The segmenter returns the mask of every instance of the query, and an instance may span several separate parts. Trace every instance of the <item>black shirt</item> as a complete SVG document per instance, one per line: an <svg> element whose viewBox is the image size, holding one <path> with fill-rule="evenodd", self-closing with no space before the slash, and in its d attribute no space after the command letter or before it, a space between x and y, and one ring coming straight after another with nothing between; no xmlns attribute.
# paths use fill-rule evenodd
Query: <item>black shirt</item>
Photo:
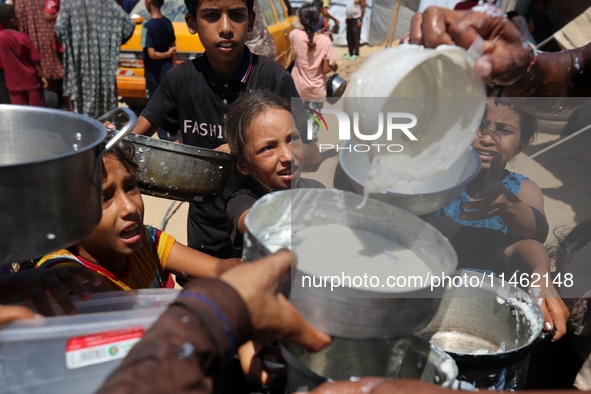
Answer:
<svg viewBox="0 0 591 394"><path fill-rule="evenodd" d="M227 226L228 234L232 244L233 257L241 257L242 253L243 240L243 236L238 229L239 220L243 213L251 208L257 200L270 192L249 176L240 183L238 189L232 193L228 199L226 206ZM300 178L296 188L325 188L323 184L315 180L310 179Z"/></svg>
<svg viewBox="0 0 591 394"><path fill-rule="evenodd" d="M157 90L141 114L152 123L169 132L173 133L180 129L181 141L186 144L203 148L214 149L226 142L223 126L226 115L231 105L242 93L257 90L269 90L290 101L293 97L300 98L290 74L278 63L270 59L253 54L245 46L243 59L235 75L228 81L221 81L207 62L207 55L180 64L167 72ZM221 258L232 257L231 245L227 234L224 199L232 193L233 188L228 181L224 195L216 199L213 204L191 203L189 210L188 227L188 243L190 247Z"/></svg>
<svg viewBox="0 0 591 394"><path fill-rule="evenodd" d="M144 70L144 75L146 80L158 84L167 71L173 67L172 62L172 57L161 59L153 59L148 56L148 48L153 48L158 52L166 52L171 44L175 43L176 39L174 32L173 26L169 19L164 17L162 18L151 19L145 23L142 29L143 50Z"/></svg>

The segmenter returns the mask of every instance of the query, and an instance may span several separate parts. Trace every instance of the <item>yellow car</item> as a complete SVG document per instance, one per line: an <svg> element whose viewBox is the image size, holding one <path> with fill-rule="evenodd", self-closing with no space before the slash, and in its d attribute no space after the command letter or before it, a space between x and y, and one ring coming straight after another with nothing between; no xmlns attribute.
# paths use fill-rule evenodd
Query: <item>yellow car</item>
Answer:
<svg viewBox="0 0 591 394"><path fill-rule="evenodd" d="M132 37L121 48L117 78L117 87L119 96L131 107L144 106L147 100L146 96L143 63L143 50L141 43L142 24L149 19L149 14L146 9L144 0L140 0L132 11L131 16L136 22L136 27ZM273 39L277 54L275 60L287 68L293 63L295 55L289 39L289 34L293 29L295 19L289 0L257 0L262 10L264 19ZM166 0L162 8L163 15L170 19L173 25L176 38L177 56L177 64L202 55L204 50L198 36L189 34L184 18L187 10L183 0Z"/></svg>

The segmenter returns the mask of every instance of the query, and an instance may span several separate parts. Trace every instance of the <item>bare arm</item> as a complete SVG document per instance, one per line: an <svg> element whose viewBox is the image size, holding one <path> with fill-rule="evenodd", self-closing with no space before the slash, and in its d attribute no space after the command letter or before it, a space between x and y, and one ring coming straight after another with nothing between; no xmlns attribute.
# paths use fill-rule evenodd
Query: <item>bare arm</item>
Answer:
<svg viewBox="0 0 591 394"><path fill-rule="evenodd" d="M246 232L245 219L250 210L251 209L248 209L242 214L241 215L238 222L238 229L241 234L243 234Z"/></svg>
<svg viewBox="0 0 591 394"><path fill-rule="evenodd" d="M58 17L58 13L53 13L55 14L49 13L44 13L44 19L48 22L52 23L53 24L57 18Z"/></svg>
<svg viewBox="0 0 591 394"><path fill-rule="evenodd" d="M541 307L544 317L544 330L548 331L555 330L553 340L558 340L566 334L567 330L566 324L570 314L569 310L562 300L551 280L547 282L545 278L550 278L550 258L547 250L541 243L534 240L529 239L516 242L505 249L505 255L509 260L516 259L523 261L532 268L531 279L529 286L528 291L536 300Z"/></svg>
<svg viewBox="0 0 591 394"><path fill-rule="evenodd" d="M514 194L506 188L502 181L504 170L501 166L501 155L497 154L492 161L484 182L484 190L475 194L470 202L465 203L461 206L468 211L460 213L459 218L463 220L478 220L500 216L514 234L521 238L531 238L541 242L545 241L549 228L543 208L543 196L541 190L533 181L523 179L518 195Z"/></svg>
<svg viewBox="0 0 591 394"><path fill-rule="evenodd" d="M331 65L328 59L324 59L322 65L322 71L325 75L326 74L332 71L336 72L338 69L338 65L336 61L334 61Z"/></svg>
<svg viewBox="0 0 591 394"><path fill-rule="evenodd" d="M501 216L505 222L515 234L523 238L532 238L544 243L548 233L549 226L545 216L543 205L543 194L537 185L532 180L523 180L522 184L516 200L507 204Z"/></svg>
<svg viewBox="0 0 591 394"><path fill-rule="evenodd" d="M141 115L138 118L136 125L132 131L132 133L145 135L147 136L151 136L157 131L159 127L158 126L151 123L148 119Z"/></svg>
<svg viewBox="0 0 591 394"><path fill-rule="evenodd" d="M172 48L174 48L174 50L171 56L171 60L173 67L174 67L176 63L177 55L176 43L173 43L171 47Z"/></svg>
<svg viewBox="0 0 591 394"><path fill-rule="evenodd" d="M37 74L41 80L43 88L47 88L48 86L48 82L45 76L43 69L42 69L40 61L36 61L35 63L34 61L34 66L37 72Z"/></svg>
<svg viewBox="0 0 591 394"><path fill-rule="evenodd" d="M327 7L323 7L321 10L321 14L326 17L326 18L331 19L335 22L335 25L339 26L339 22L338 19L337 19L330 14Z"/></svg>
<svg viewBox="0 0 591 394"><path fill-rule="evenodd" d="M241 264L241 259L220 259L201 252L179 243L175 241L168 258L167 269L176 274L185 277L195 278L204 277L216 277L234 266Z"/></svg>
<svg viewBox="0 0 591 394"><path fill-rule="evenodd" d="M517 97L524 96L537 96L576 97L587 97L591 95L591 43L585 46L571 50L558 52L540 52L530 72L526 73L512 85L508 86L504 91L504 95Z"/></svg>
<svg viewBox="0 0 591 394"><path fill-rule="evenodd" d="M160 52L156 51L153 47L147 48L147 53L150 58L155 60L166 59L170 58L174 56L176 59L176 47L172 46L173 47L170 47L168 51L164 52Z"/></svg>

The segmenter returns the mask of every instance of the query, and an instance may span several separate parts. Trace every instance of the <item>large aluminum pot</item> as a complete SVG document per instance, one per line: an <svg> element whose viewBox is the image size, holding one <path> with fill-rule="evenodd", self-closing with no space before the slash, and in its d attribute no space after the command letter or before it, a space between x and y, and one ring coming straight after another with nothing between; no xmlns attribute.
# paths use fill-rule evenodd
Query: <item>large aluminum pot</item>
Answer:
<svg viewBox="0 0 591 394"><path fill-rule="evenodd" d="M451 356L416 337L410 337L394 340L355 340L335 338L331 344L318 352L312 353L304 350L296 345L281 346L281 353L286 362L287 394L311 390L328 380L348 380L368 376L377 376L389 378L397 378L416 379L446 388L451 386L456 379L458 372L457 366Z"/></svg>
<svg viewBox="0 0 591 394"><path fill-rule="evenodd" d="M139 161L140 169L137 175L139 185L142 193L158 197L184 201L211 202L222 193L230 175L234 164L234 156L227 153L170 142L135 134L127 135L127 139L135 145L137 157Z"/></svg>
<svg viewBox="0 0 591 394"><path fill-rule="evenodd" d="M253 261L271 253L283 246L289 247L291 243L291 229L295 228L326 224L337 224L381 235L386 238L394 240L414 253L425 262L435 275L454 272L457 262L457 255L448 240L432 226L419 218L397 207L370 198L362 208L358 208L364 197L353 193L336 190L310 189L295 189L267 194L256 202L245 219L246 230L243 252L244 261ZM424 327L437 311L444 289L440 287L413 288L392 293L352 287L319 287L305 286L302 282L305 274L296 268L291 274L291 289L290 300L308 322L317 328L332 335L345 338L368 339L388 339L408 336ZM318 261L317 264L332 265L338 270L340 261Z"/></svg>
<svg viewBox="0 0 591 394"><path fill-rule="evenodd" d="M91 233L100 220L102 211L101 196L101 156L124 136L135 125L135 115L127 109L116 109L104 115L104 120L116 112L125 112L131 121L105 147L106 129L99 121L77 114L59 110L25 106L0 105L0 226L5 230L0 240L0 264L22 261L40 257L44 254L69 246Z"/></svg>
<svg viewBox="0 0 591 394"><path fill-rule="evenodd" d="M457 271L453 276L456 284L446 294L437 313L429 325L416 335L447 352L455 359L459 369L458 377L480 388L508 391L524 389L526 382L530 351L535 342L552 337L542 333L543 314L539 306L529 294L488 273L469 271Z"/></svg>
<svg viewBox="0 0 591 394"><path fill-rule="evenodd" d="M481 163L479 156L474 149L470 148L444 172L432 178L417 183L413 193L400 192L396 190L388 190L378 194L371 194L371 197L397 206L417 215L425 215L436 211L451 202L461 191L480 171ZM357 152L351 149L351 140L343 141L343 143L339 151L339 161L342 168L356 192L361 193L368 178L370 169L370 155L366 152Z"/></svg>

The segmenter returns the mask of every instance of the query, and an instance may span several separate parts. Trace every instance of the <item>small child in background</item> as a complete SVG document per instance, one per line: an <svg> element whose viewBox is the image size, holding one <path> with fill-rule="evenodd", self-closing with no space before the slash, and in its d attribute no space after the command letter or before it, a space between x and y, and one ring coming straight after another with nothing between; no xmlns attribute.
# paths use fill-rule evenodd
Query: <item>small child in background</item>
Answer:
<svg viewBox="0 0 591 394"><path fill-rule="evenodd" d="M3 64L6 82L11 104L39 106L44 106L43 89L48 87L48 83L41 66L41 56L30 39L26 34L17 31L18 21L14 6L0 3L0 24L4 27L0 32L0 60Z"/></svg>
<svg viewBox="0 0 591 394"><path fill-rule="evenodd" d="M149 100L153 96L165 73L174 66L176 59L176 48L175 43L176 39L171 21L160 12L165 0L145 0L145 4L147 11L151 14L151 19L143 25L142 32L142 40L144 67L144 71L146 83L146 92ZM174 141L178 140L177 136L170 134L161 128L157 132L160 139Z"/></svg>
<svg viewBox="0 0 591 394"><path fill-rule="evenodd" d="M83 266L96 273L105 287L112 290L125 290L147 288L163 288L170 272L186 277L214 277L240 263L239 259L221 260L178 243L169 235L143 223L144 207L134 172L138 170L138 165L135 160L134 145L124 140L103 156L102 209L102 216L100 222L90 235L71 247L45 256L37 263L37 268L49 268L69 266Z"/></svg>
<svg viewBox="0 0 591 394"><path fill-rule="evenodd" d="M327 34L315 32L315 28L319 18L319 12L315 4L308 4L301 7L299 11L299 19L304 29L293 29L289 36L295 52L295 62L291 74L298 92L304 101L304 107L310 108L316 111L320 111L327 94L326 86L327 82L326 74L332 71L337 71L338 65L335 60L331 65L329 59L334 58L331 40ZM317 124L313 124L313 139L317 143L319 129Z"/></svg>
<svg viewBox="0 0 591 394"><path fill-rule="evenodd" d="M228 223L228 231L236 256L241 255L245 225L245 218L253 204L261 197L270 192L295 188L325 188L319 181L301 178L303 166L303 143L291 113L291 105L283 98L269 91L255 91L243 95L231 106L225 125L228 143L232 152L236 157L234 176L236 183L236 190L230 196L226 204L226 211ZM252 380L268 385L275 383L278 377L260 368L261 364L253 360L263 354L272 357L273 351L263 344L256 344L251 341L242 346L238 351L243 372Z"/></svg>
<svg viewBox="0 0 591 394"><path fill-rule="evenodd" d="M300 178L303 167L303 154L300 133L295 127L291 112L291 105L283 98L269 91L256 91L241 96L231 107L225 124L228 143L232 152L236 157L236 165L234 171L236 190L231 194L226 203L226 212L228 223L228 231L236 256L241 256L243 236L245 229L244 219L252 206L260 197L270 192L295 188L325 188L319 181Z"/></svg>

